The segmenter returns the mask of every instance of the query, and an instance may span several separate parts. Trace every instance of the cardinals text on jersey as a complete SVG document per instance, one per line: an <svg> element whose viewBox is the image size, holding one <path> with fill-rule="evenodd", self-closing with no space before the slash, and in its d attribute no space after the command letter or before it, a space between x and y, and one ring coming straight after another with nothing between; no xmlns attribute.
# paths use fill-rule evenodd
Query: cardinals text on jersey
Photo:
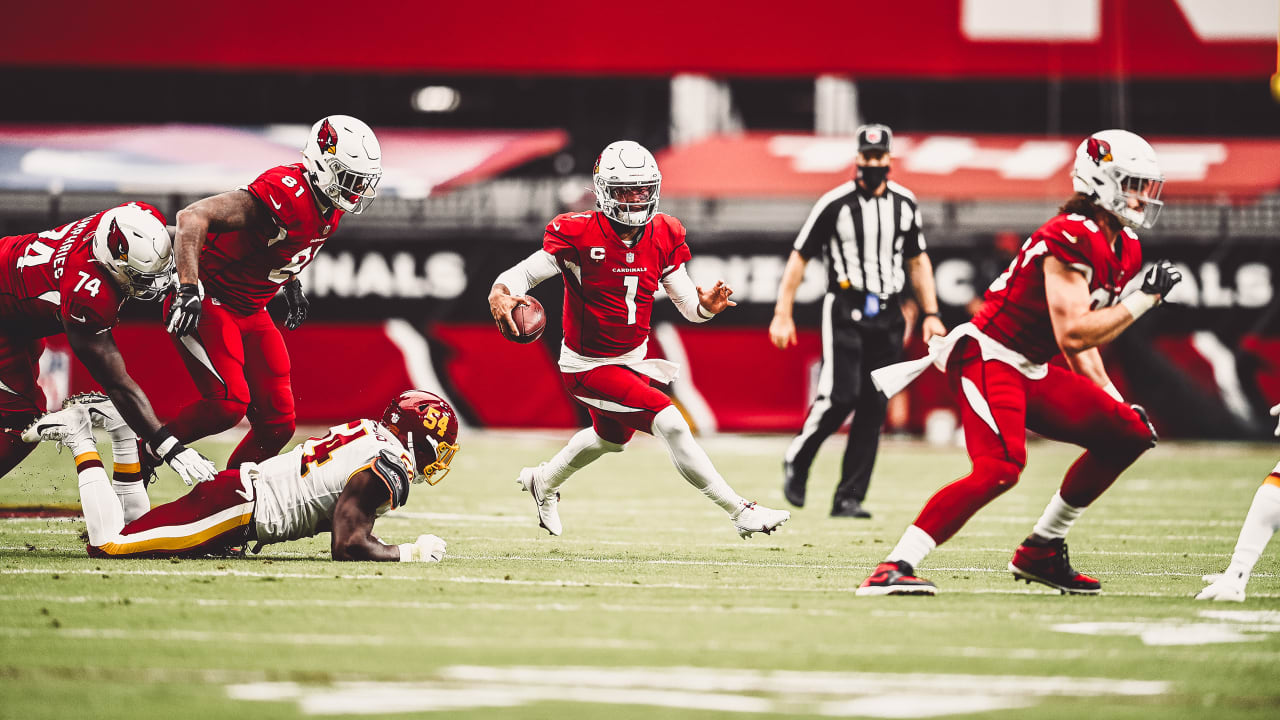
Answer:
<svg viewBox="0 0 1280 720"><path fill-rule="evenodd" d="M263 173L252 183L243 189L253 195L270 213L276 225L276 234L270 237L253 230L211 234L200 258L200 278L209 294L238 314L248 315L265 307L283 284L302 271L313 259L324 243L336 230L343 214L342 209L332 209L328 218L323 215L301 164L274 167Z"/></svg>
<svg viewBox="0 0 1280 720"><path fill-rule="evenodd" d="M1114 247L1109 244L1105 235L1093 220L1074 214L1061 214L1048 221L1027 240L1006 271L993 282L985 294L986 304L972 322L982 332L1037 363L1046 363L1059 353L1048 309L1043 268L1043 256L1051 255L1083 274L1088 282L1094 309L1114 305L1127 282L1137 274L1142 263L1141 249L1137 235L1127 227L1122 230Z"/></svg>
<svg viewBox="0 0 1280 720"><path fill-rule="evenodd" d="M542 248L555 257L565 281L563 313L564 342L573 352L590 357L614 357L639 347L648 337L654 296L663 278L690 259L683 225L673 217L659 213L641 229L635 246L628 247L619 237L603 214L592 212L557 215L546 227Z"/></svg>

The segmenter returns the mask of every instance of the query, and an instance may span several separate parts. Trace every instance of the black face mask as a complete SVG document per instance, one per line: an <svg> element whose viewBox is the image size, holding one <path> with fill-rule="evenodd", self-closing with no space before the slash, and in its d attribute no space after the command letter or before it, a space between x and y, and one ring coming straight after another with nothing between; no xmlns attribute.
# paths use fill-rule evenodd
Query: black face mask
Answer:
<svg viewBox="0 0 1280 720"><path fill-rule="evenodd" d="M857 179L861 181L865 187L866 192L875 192L886 180L890 170L889 166L871 166L857 165Z"/></svg>

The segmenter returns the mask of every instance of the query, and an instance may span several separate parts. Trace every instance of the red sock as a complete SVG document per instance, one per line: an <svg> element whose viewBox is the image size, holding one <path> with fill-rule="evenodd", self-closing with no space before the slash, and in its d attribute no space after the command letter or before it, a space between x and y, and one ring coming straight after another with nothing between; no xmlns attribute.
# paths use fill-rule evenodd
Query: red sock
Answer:
<svg viewBox="0 0 1280 720"><path fill-rule="evenodd" d="M228 469L235 469L245 462L260 462L278 454L293 436L295 425L292 419L283 421L254 424L232 454L227 463Z"/></svg>
<svg viewBox="0 0 1280 720"><path fill-rule="evenodd" d="M180 442L187 443L227 430L235 426L246 413L247 404L232 400L207 398L187 405L176 417L164 425Z"/></svg>
<svg viewBox="0 0 1280 720"><path fill-rule="evenodd" d="M1079 508L1087 507L1112 485L1119 475L1136 460L1137 456L1121 456L1101 454L1094 451L1086 451L1073 464L1066 474L1059 493L1066 503Z"/></svg>
<svg viewBox="0 0 1280 720"><path fill-rule="evenodd" d="M977 511L1016 484L1022 467L1007 461L978 457L974 462L974 469L970 474L940 489L927 503L913 524L926 532L939 545L950 539Z"/></svg>

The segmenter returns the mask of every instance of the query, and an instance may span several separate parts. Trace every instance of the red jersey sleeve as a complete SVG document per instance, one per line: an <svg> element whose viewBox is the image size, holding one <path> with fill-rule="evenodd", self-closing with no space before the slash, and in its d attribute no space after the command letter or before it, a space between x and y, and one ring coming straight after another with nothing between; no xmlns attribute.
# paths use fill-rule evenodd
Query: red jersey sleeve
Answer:
<svg viewBox="0 0 1280 720"><path fill-rule="evenodd" d="M122 294L114 282L104 271L94 264L86 263L69 263L60 283L60 313L65 324L83 327L94 332L100 332L111 328L118 323Z"/></svg>
<svg viewBox="0 0 1280 720"><path fill-rule="evenodd" d="M661 270L661 277L665 278L669 274L682 266L691 259L691 252L687 244L686 231L681 222L673 216L659 214L655 219L660 219L666 229L667 234L668 248L665 261Z"/></svg>
<svg viewBox="0 0 1280 720"><path fill-rule="evenodd" d="M554 256L558 260L565 259L575 262L579 262L579 251L574 241L583 234L593 218L591 213L566 213L557 216L550 221L545 228L543 240L543 250Z"/></svg>
<svg viewBox="0 0 1280 720"><path fill-rule="evenodd" d="M243 188L261 202L272 216L277 226L289 230L295 230L302 227L308 207L299 207L304 203L314 203L309 191L309 187L300 167L295 165L273 167L263 173L251 183Z"/></svg>
<svg viewBox="0 0 1280 720"><path fill-rule="evenodd" d="M1081 266L1091 271L1093 264L1092 254L1093 237L1099 230L1093 221L1078 215L1060 215L1044 225L1032 235L1033 245L1043 241L1049 253L1068 266Z"/></svg>

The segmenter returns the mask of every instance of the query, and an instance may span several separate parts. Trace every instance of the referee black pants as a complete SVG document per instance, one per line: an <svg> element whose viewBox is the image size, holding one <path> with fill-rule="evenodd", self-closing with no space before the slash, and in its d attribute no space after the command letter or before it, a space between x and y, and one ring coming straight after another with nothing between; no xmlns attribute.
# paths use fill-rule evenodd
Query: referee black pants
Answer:
<svg viewBox="0 0 1280 720"><path fill-rule="evenodd" d="M846 500L863 501L867 492L887 407L887 399L875 389L870 377L870 371L900 361L905 322L896 299L890 300L878 315L870 318L863 317L864 299L859 295L829 294L824 297L822 320L822 361L817 396L809 409L804 426L788 447L785 458L797 479L806 479L820 445L853 414L845 451L840 481L834 493L833 510Z"/></svg>

